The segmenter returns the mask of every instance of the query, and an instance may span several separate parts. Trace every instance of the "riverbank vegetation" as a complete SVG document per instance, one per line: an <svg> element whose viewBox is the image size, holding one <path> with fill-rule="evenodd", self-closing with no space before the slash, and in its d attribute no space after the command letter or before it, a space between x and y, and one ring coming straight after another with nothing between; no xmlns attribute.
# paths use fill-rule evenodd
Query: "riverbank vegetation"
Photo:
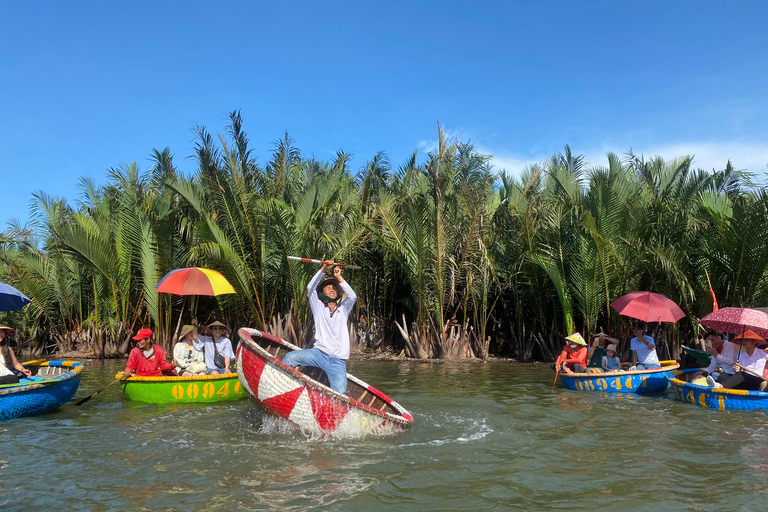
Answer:
<svg viewBox="0 0 768 512"><path fill-rule="evenodd" d="M109 170L105 187L81 178L81 196L73 205L42 191L36 194L30 226L11 225L0 237L0 280L13 284L33 300L29 307L5 317L19 329L18 340L34 353L80 350L101 357L126 354L132 332L145 325L157 330L160 342L170 345L182 315L187 323L193 310L201 320L217 318L233 327L250 326L267 330L304 346L313 334L304 288L317 267L287 261L286 255L334 259L362 266L344 273L359 295L357 314L349 326L355 347L386 350L417 358L482 358L493 355L551 360L567 334L603 330L616 336L627 335L626 322L607 306L613 299L637 289L665 293L690 316L664 330L663 355L675 355L680 340L695 336L695 320L712 310L707 271L721 305L768 306L768 198L765 187L727 162L723 170L696 170L689 155L671 160L608 153L604 161L589 165L568 147L545 162L520 170L499 171L472 143L451 139L439 128L437 147L427 155L414 154L394 164L384 152L374 155L359 169L350 169L351 155L340 150L330 161L303 154L287 134L275 143L269 162L258 163L238 112L232 112L226 132L216 136L203 127L196 129L196 171L189 177L178 172L170 149L152 151L150 168L142 171L135 163ZM154 292L159 280L170 270L190 266L210 267L223 273L239 293L217 298L182 298Z"/></svg>

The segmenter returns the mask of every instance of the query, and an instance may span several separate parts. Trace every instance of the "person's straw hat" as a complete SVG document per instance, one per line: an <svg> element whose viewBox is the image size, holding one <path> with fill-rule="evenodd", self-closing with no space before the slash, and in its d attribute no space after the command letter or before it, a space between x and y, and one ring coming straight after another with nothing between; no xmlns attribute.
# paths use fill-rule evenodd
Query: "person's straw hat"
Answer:
<svg viewBox="0 0 768 512"><path fill-rule="evenodd" d="M564 338L567 340L576 343L580 345L587 346L587 344L580 333L577 332L567 337Z"/></svg>
<svg viewBox="0 0 768 512"><path fill-rule="evenodd" d="M186 335L194 330L194 326L192 325L184 325L182 328L178 338L179 340L183 339Z"/></svg>
<svg viewBox="0 0 768 512"><path fill-rule="evenodd" d="M214 321L206 326L206 331L209 332L211 331L212 327L222 327L226 332L227 337L231 332L230 328L224 324L218 321Z"/></svg>
<svg viewBox="0 0 768 512"><path fill-rule="evenodd" d="M12 328L4 325L0 325L0 331L6 331L6 333L11 335L15 334L16 330Z"/></svg>
<svg viewBox="0 0 768 512"><path fill-rule="evenodd" d="M606 352L610 350L610 351L614 351L614 353L617 353L617 348L616 344L610 344L605 348Z"/></svg>

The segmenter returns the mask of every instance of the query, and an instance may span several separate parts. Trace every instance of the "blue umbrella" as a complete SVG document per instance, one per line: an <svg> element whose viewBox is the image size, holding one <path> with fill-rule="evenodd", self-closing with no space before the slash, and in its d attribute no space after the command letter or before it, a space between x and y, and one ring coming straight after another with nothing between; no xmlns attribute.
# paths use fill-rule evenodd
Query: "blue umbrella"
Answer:
<svg viewBox="0 0 768 512"><path fill-rule="evenodd" d="M21 309L26 305L32 301L18 290L11 286L4 283L0 283L0 311L13 311Z"/></svg>

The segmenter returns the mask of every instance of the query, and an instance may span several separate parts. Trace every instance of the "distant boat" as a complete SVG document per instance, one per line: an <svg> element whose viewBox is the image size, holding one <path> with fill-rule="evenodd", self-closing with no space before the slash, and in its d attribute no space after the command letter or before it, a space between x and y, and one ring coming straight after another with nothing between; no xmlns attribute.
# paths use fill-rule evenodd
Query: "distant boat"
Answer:
<svg viewBox="0 0 768 512"><path fill-rule="evenodd" d="M133 376L121 382L121 386L127 398L131 400L148 403L164 404L169 403L205 403L245 399L247 396L238 379L237 372L227 374L187 376L159 376L155 377L139 376ZM124 374L120 372L114 377L119 378Z"/></svg>
<svg viewBox="0 0 768 512"><path fill-rule="evenodd" d="M69 401L78 389L83 368L82 363L74 361L48 361L37 360L22 363L32 372L32 378L24 378L17 384L10 384L0 385L0 420L4 420L37 415L56 409Z"/></svg>
<svg viewBox="0 0 768 512"><path fill-rule="evenodd" d="M714 388L707 386L694 384L688 381L693 374L689 371L675 371L669 381L673 397L677 400L689 403L710 409L721 410L735 410L746 411L763 409L768 411L768 392L753 391L723 388Z"/></svg>
<svg viewBox="0 0 768 512"><path fill-rule="evenodd" d="M644 370L588 373L561 373L559 377L563 385L567 389L586 392L631 393L641 394L661 392L666 390L669 384L668 379L673 371L679 368L679 364L674 361L662 361L662 366L656 369Z"/></svg>
<svg viewBox="0 0 768 512"><path fill-rule="evenodd" d="M327 376L318 368L307 368L302 371L292 368L281 361L286 353L299 348L284 340L255 329L243 328L238 331L241 340L237 352L237 367L240 380L252 402L265 412L285 419L307 432L351 436L373 433L387 433L404 429L412 425L413 417L400 405L382 392L348 373L347 397L329 388Z"/></svg>

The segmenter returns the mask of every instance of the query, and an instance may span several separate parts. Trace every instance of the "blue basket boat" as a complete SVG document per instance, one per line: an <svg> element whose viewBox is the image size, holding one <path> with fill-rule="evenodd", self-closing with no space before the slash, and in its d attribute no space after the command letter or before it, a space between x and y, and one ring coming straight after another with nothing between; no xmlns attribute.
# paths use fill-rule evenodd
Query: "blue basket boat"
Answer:
<svg viewBox="0 0 768 512"><path fill-rule="evenodd" d="M33 373L30 379L21 379L21 383L0 385L0 421L4 420L41 414L56 409L70 400L78 389L83 368L82 363L74 361L30 361L22 364Z"/></svg>
<svg viewBox="0 0 768 512"><path fill-rule="evenodd" d="M722 410L738 410L742 411L759 410L768 410L768 392L752 391L723 388L714 388L702 385L694 384L688 381L693 375L688 371L678 371L673 373L669 380L673 397L678 400L711 409Z"/></svg>
<svg viewBox="0 0 768 512"><path fill-rule="evenodd" d="M669 384L669 378L674 370L679 369L679 364L674 361L662 361L660 368L648 370L624 371L589 373L561 373L559 378L565 388L571 390L587 392L632 393L641 394L662 392L666 390Z"/></svg>

